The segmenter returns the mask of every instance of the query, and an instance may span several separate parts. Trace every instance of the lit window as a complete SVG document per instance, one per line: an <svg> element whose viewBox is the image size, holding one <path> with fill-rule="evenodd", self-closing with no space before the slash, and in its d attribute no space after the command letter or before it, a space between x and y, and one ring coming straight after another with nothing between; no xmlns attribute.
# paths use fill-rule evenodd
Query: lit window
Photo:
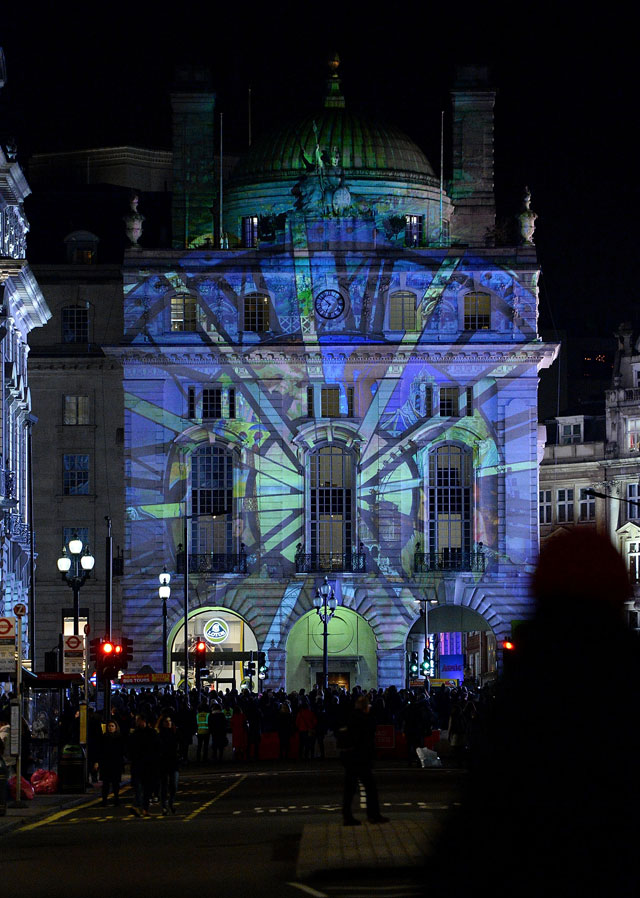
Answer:
<svg viewBox="0 0 640 898"><path fill-rule="evenodd" d="M354 390L352 386L347 386L344 390L339 386L326 386L320 388L320 417L326 418L353 417ZM308 403L313 401L313 395L308 392ZM311 417L313 414L314 405L311 405ZM308 389L313 391L313 387Z"/></svg>
<svg viewBox="0 0 640 898"><path fill-rule="evenodd" d="M233 502L233 463L231 453L225 449L208 445L196 451L192 456L192 535L191 546L193 555L199 558L211 554L229 555L233 550L232 506ZM190 569L199 570L191 558Z"/></svg>
<svg viewBox="0 0 640 898"><path fill-rule="evenodd" d="M389 300L389 329L400 331L415 331L416 327L416 298L413 293L404 291L399 291L390 295Z"/></svg>
<svg viewBox="0 0 640 898"><path fill-rule="evenodd" d="M253 293L247 295L244 299L244 331L261 333L269 330L270 324L269 319L270 315L269 302L269 297L263 294Z"/></svg>
<svg viewBox="0 0 640 898"><path fill-rule="evenodd" d="M78 305L67 306L62 309L62 339L64 343L88 343L89 339L89 315L88 304Z"/></svg>
<svg viewBox="0 0 640 898"><path fill-rule="evenodd" d="M557 490L557 501L556 505L557 519L557 523L573 523L574 517L574 490L566 488Z"/></svg>
<svg viewBox="0 0 640 898"><path fill-rule="evenodd" d="M628 450L636 450L640 449L640 417L636 417L632 418L628 418L626 422L627 424L627 430Z"/></svg>
<svg viewBox="0 0 640 898"><path fill-rule="evenodd" d="M251 248L257 246L258 238L258 216L247 216L242 219L242 234L243 246L246 248Z"/></svg>
<svg viewBox="0 0 640 898"><path fill-rule="evenodd" d="M481 292L474 292L464 295L464 330L476 331L490 329L491 323L491 298L489 294Z"/></svg>
<svg viewBox="0 0 640 898"><path fill-rule="evenodd" d="M354 482L353 459L349 453L339 447L329 446L320 449L310 457L310 540L312 553L319 556L319 568L326 567L330 569L336 566L336 558L346 565L350 563L353 543L354 501Z"/></svg>
<svg viewBox="0 0 640 898"><path fill-rule="evenodd" d="M89 397L85 395L65 395L63 399L63 425L85 425L89 424Z"/></svg>
<svg viewBox="0 0 640 898"><path fill-rule="evenodd" d="M581 488L579 496L579 517L580 521L595 521L595 496L589 494L589 488Z"/></svg>
<svg viewBox="0 0 640 898"><path fill-rule="evenodd" d="M441 417L459 417L459 391L457 387L442 387L440 390L440 404L439 413Z"/></svg>
<svg viewBox="0 0 640 898"><path fill-rule="evenodd" d="M76 495L89 495L89 455L64 454L63 459L63 494L71 496Z"/></svg>
<svg viewBox="0 0 640 898"><path fill-rule="evenodd" d="M416 247L421 243L422 235L422 227L423 217L419 215L405 215L405 245L411 247Z"/></svg>
<svg viewBox="0 0 640 898"><path fill-rule="evenodd" d="M196 330L197 324L197 305L195 297L189 294L179 294L171 297L171 332L192 332Z"/></svg>
<svg viewBox="0 0 640 898"><path fill-rule="evenodd" d="M548 524L552 523L552 499L551 490L539 490L539 524Z"/></svg>
<svg viewBox="0 0 640 898"><path fill-rule="evenodd" d="M631 581L635 583L640 581L640 542L628 542L628 567Z"/></svg>

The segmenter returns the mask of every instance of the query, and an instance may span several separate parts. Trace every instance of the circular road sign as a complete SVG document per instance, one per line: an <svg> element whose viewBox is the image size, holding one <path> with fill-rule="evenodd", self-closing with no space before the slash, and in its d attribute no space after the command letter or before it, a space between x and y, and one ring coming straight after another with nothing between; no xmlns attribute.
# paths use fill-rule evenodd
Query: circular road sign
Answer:
<svg viewBox="0 0 640 898"><path fill-rule="evenodd" d="M14 630L14 625L13 621L7 618L0 618L0 637L5 637Z"/></svg>
<svg viewBox="0 0 640 898"><path fill-rule="evenodd" d="M19 603L14 606L13 610L15 615L19 617L25 616L27 612L26 605L21 603Z"/></svg>
<svg viewBox="0 0 640 898"><path fill-rule="evenodd" d="M67 649L74 650L81 648L83 644L83 641L81 637L74 635L65 637L65 645Z"/></svg>

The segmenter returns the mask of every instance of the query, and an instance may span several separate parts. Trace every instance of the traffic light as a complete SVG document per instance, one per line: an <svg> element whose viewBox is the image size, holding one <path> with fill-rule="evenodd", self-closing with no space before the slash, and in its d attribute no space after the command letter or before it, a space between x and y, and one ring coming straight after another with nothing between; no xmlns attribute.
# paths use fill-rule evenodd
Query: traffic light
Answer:
<svg viewBox="0 0 640 898"><path fill-rule="evenodd" d="M88 666L95 669L97 665L98 654L101 641L100 637L95 637L89 641L89 651Z"/></svg>
<svg viewBox="0 0 640 898"><path fill-rule="evenodd" d="M133 640L123 636L120 641L122 646L121 663L121 669L127 669L129 662L133 660Z"/></svg>
<svg viewBox="0 0 640 898"><path fill-rule="evenodd" d="M410 675L413 676L417 675L419 671L418 653L416 651L410 652L409 671Z"/></svg>
<svg viewBox="0 0 640 898"><path fill-rule="evenodd" d="M266 662L266 656L264 652L258 652L258 677L260 680L264 680L267 678L268 670L268 666Z"/></svg>
<svg viewBox="0 0 640 898"><path fill-rule="evenodd" d="M256 664L254 660L254 656L253 652L250 652L250 658L248 662L245 662L245 675L251 678L255 675L256 671Z"/></svg>
<svg viewBox="0 0 640 898"><path fill-rule="evenodd" d="M423 660L421 664L421 671L423 676L427 676L429 672L430 666L430 652L429 648L425 647L423 654Z"/></svg>
<svg viewBox="0 0 640 898"><path fill-rule="evenodd" d="M193 649L196 681L196 688L199 692L201 685L201 678L204 666L206 671L207 649L207 644L202 640L198 640L194 645Z"/></svg>
<svg viewBox="0 0 640 898"><path fill-rule="evenodd" d="M99 642L97 647L96 670L98 678L106 680L110 680L115 678L120 668L120 657L122 653L122 647L119 645L109 640L104 640Z"/></svg>

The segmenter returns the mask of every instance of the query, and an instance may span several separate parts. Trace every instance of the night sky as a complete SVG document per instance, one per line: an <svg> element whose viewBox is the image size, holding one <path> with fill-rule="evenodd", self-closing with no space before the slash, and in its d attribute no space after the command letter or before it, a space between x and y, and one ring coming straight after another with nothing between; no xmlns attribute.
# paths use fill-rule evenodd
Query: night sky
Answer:
<svg viewBox="0 0 640 898"><path fill-rule="evenodd" d="M252 88L253 134L320 104L326 75L326 59L335 48L340 55L343 88L349 108L396 123L425 150L436 172L439 166L440 109L450 112L449 92L456 63L488 63L498 94L496 110L496 182L499 218L518 213L524 186L529 184L539 218L536 238L543 269L540 325L586 335L608 335L623 318L640 324L637 313L638 253L635 246L637 138L633 138L637 106L637 80L631 26L616 19L615 4L595 15L576 3L556 3L554 12L539 4L387 4L383 15L367 4L237 3L233 20L216 2L175 4L172 15L158 4L139 2L131 12L116 2L92 4L24 3L3 10L0 38L7 59L8 84L0 99L1 132L15 134L23 164L32 152L122 144L169 148L171 135L168 96L176 63L205 63L211 67L229 150L246 147L248 86Z"/></svg>

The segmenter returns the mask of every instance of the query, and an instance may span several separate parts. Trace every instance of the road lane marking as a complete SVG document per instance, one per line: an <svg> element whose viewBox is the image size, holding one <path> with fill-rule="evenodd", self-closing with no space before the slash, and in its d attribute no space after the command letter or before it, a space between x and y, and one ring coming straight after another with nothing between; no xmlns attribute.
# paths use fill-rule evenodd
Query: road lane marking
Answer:
<svg viewBox="0 0 640 898"><path fill-rule="evenodd" d="M62 818L74 813L79 810L95 806L102 800L100 799L93 799L89 802L59 811L33 823L25 825L18 830L18 832L22 832L32 830L49 823L55 822Z"/></svg>
<svg viewBox="0 0 640 898"><path fill-rule="evenodd" d="M236 788L245 780L246 780L248 775L243 775L234 783L207 802L195 810L190 814L184 818L184 822L189 822L202 812L231 791Z"/></svg>
<svg viewBox="0 0 640 898"><path fill-rule="evenodd" d="M290 882L286 883L293 888L298 889L303 892L316 898L328 898L327 894L316 890L308 886L301 883Z"/></svg>

